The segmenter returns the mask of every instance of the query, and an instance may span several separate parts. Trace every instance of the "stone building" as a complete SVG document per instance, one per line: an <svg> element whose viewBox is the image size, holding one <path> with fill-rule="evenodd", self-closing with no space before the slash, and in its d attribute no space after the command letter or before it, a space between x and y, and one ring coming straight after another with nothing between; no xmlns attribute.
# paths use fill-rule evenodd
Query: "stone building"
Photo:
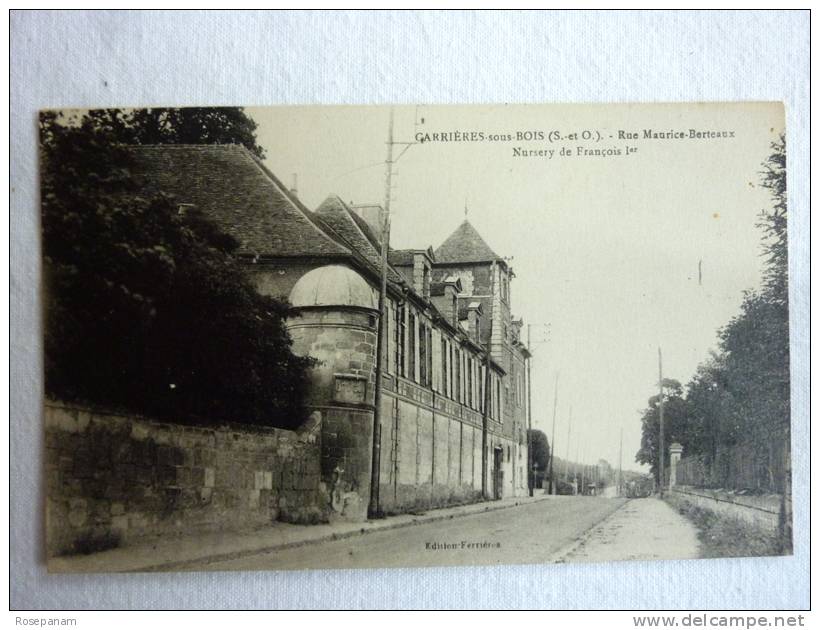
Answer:
<svg viewBox="0 0 820 630"><path fill-rule="evenodd" d="M490 248L467 220L437 248L394 250L389 252L386 359L382 381L379 508L388 514L481 500L482 476L489 498L526 495L526 393L525 364L529 352L520 339L521 321L513 319L511 301L512 268ZM366 518L370 489L378 313L380 207L372 205L354 206L332 195L312 212L245 148L231 145L166 145L134 148L135 172L148 189L173 194L182 211L198 210L239 242L238 253L260 293L288 299L296 310L288 322L295 352L318 358L308 402L315 422L321 423L321 479L335 517L357 520ZM487 399L486 469L482 470L483 415Z"/></svg>

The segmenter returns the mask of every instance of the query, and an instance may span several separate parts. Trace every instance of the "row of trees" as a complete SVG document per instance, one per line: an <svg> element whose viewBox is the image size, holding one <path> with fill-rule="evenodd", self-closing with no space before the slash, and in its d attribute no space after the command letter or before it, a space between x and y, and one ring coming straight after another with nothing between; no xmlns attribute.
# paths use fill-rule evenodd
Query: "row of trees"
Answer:
<svg viewBox="0 0 820 630"><path fill-rule="evenodd" d="M132 172L130 144L241 143L259 157L265 153L256 143L254 122L239 108L108 110L69 115L53 112L41 115L42 228L44 265L45 395L55 399L109 407L180 422L201 424L239 422L291 427L302 422L308 360L293 355L284 322L288 305L257 293L234 255L238 244L193 210L181 215L178 203L168 195L146 196Z"/></svg>
<svg viewBox="0 0 820 630"><path fill-rule="evenodd" d="M754 483L752 490L782 491L786 475L784 461L788 456L790 426L786 182L786 153L785 136L772 144L772 153L763 166L762 185L771 190L772 207L760 213L758 225L763 231L764 270L762 288L745 292L739 314L720 330L718 348L699 366L695 375L685 386L672 379L664 381L664 420L666 444L676 441L683 445L685 457L701 458L707 485L729 487L740 482L731 478L736 467L726 453L744 451L753 462L753 474L745 476L745 484ZM642 443L635 460L650 466L657 479L658 472L659 396L651 397L642 419L643 426Z"/></svg>

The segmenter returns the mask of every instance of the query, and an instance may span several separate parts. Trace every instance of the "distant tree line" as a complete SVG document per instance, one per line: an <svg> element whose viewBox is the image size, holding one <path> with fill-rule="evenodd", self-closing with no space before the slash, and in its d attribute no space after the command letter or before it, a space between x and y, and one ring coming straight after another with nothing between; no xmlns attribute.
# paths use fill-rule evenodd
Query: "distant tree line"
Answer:
<svg viewBox="0 0 820 630"><path fill-rule="evenodd" d="M237 243L194 211L181 215L173 198L167 195L147 196L132 174L128 144L181 143L240 143L259 156L265 154L254 138L256 124L239 108L103 110L79 114L45 113L40 117L42 221L44 273L44 351L46 396L56 399L118 409L183 423L212 424L235 422L291 427L303 422L309 360L293 355L285 321L289 305L257 293L234 254Z"/></svg>
<svg viewBox="0 0 820 630"><path fill-rule="evenodd" d="M698 368L693 378L685 386L672 379L664 381L664 422L666 447L675 440L684 447L684 457L701 457L712 485L727 483L728 469L720 464L721 454L742 446L752 457L758 470L757 483L767 489L780 489L785 481L775 479L775 464L788 458L790 427L787 241L786 170L786 152L785 135L771 145L772 153L763 165L760 182L771 192L772 206L760 213L758 225L763 231L762 248L764 259L763 283L759 290L745 291L739 313L719 332L719 346ZM659 395L650 398L642 419L642 444L636 456L636 462L650 465L653 474L658 477Z"/></svg>

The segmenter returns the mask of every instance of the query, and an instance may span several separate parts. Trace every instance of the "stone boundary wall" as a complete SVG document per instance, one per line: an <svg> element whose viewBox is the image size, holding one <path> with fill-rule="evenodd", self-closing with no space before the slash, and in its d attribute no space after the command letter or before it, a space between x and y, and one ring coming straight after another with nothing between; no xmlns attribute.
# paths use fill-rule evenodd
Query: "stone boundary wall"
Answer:
<svg viewBox="0 0 820 630"><path fill-rule="evenodd" d="M715 513L732 517L758 528L770 534L778 535L780 506L781 500L780 495L767 495L757 496L735 495L725 491L698 488L675 485L671 491L697 506Z"/></svg>
<svg viewBox="0 0 820 630"><path fill-rule="evenodd" d="M329 501L320 482L319 423L313 419L297 432L280 429L242 425L208 428L162 423L139 417L110 413L53 402L45 403L47 511L47 546L49 554L86 553L111 548L154 536L202 531L244 530L269 524L273 521L312 523L326 520Z"/></svg>

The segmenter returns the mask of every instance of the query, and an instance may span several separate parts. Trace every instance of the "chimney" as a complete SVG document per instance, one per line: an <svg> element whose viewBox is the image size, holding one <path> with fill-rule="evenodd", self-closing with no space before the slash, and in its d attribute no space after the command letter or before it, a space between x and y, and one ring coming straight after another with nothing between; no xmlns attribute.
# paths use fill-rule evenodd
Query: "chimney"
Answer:
<svg viewBox="0 0 820 630"><path fill-rule="evenodd" d="M468 306L468 328L470 335L477 344L481 344L480 335L480 327L482 311L482 307L480 302L476 301L470 303Z"/></svg>
<svg viewBox="0 0 820 630"><path fill-rule="evenodd" d="M375 204L367 205L353 205L351 201L350 206L352 211L354 212L366 222L375 236L381 240L383 225L382 226L384 212L381 206Z"/></svg>
<svg viewBox="0 0 820 630"><path fill-rule="evenodd" d="M458 308L457 304L458 302L456 286L449 284L446 285L444 290L445 300L444 313L451 325L458 327Z"/></svg>
<svg viewBox="0 0 820 630"><path fill-rule="evenodd" d="M430 289L430 299L436 308L448 323L457 328L459 323L458 300L458 295L461 291L461 287L460 280L454 276L447 276L441 281L432 283Z"/></svg>
<svg viewBox="0 0 820 630"><path fill-rule="evenodd" d="M292 176L292 186L290 190L290 192L294 197L298 197L298 177L297 173L293 173Z"/></svg>
<svg viewBox="0 0 820 630"><path fill-rule="evenodd" d="M430 293L431 269L424 252L416 251L414 254L413 280L414 289L418 294L425 298L430 299Z"/></svg>

